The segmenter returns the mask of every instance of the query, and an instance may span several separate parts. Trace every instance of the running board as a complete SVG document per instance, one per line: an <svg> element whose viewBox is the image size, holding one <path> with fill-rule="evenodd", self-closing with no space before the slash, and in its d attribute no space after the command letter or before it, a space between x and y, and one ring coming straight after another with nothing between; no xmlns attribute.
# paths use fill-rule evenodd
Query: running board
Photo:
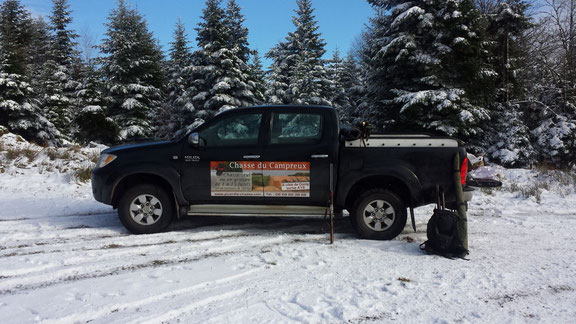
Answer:
<svg viewBox="0 0 576 324"><path fill-rule="evenodd" d="M192 216L325 216L326 207L318 206L303 206L281 205L229 205L208 204L204 205L191 205L187 215Z"/></svg>

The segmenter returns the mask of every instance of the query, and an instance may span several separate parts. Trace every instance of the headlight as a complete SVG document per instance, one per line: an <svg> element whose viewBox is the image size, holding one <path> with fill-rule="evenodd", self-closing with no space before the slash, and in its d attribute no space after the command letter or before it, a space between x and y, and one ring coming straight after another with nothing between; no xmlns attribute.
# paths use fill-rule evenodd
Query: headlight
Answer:
<svg viewBox="0 0 576 324"><path fill-rule="evenodd" d="M109 164L116 159L117 156L109 154L101 154L99 159L96 165L96 168L100 168L105 166Z"/></svg>

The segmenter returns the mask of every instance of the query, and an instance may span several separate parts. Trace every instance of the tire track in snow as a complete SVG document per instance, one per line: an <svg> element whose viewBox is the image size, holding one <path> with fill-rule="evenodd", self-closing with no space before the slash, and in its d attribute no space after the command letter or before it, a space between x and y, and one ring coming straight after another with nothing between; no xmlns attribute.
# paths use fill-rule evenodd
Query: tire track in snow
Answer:
<svg viewBox="0 0 576 324"><path fill-rule="evenodd" d="M9 270L0 271L0 278L7 279L22 278L26 275L30 276L38 273L45 275L47 270L57 271L64 268L79 267L85 265L89 267L93 264L108 261L124 260L124 257L138 257L147 259L151 259L172 254L174 255L182 253L182 247L190 249L194 249L193 253L196 253L197 246L188 245L182 246L178 244L201 243L209 243L226 239L233 239L242 238L250 236L256 237L262 235L251 235L238 233L238 234L223 235L215 237L200 239L188 239L177 242L172 240L127 246L114 245L114 243L98 248L88 249L79 249L80 252L100 251L105 252L96 259L92 256L80 257L74 255L70 256L63 255L57 256L51 259L63 260L67 260L67 264L54 264ZM166 245L175 246L172 250L165 250ZM75 253L71 250L63 250L63 253ZM134 248L138 249L136 253L133 249ZM42 255L36 254L34 255L39 257ZM143 251L143 247L148 249ZM74 262L69 261L74 258Z"/></svg>
<svg viewBox="0 0 576 324"><path fill-rule="evenodd" d="M68 217L82 217L99 216L111 214L115 214L117 212L113 211L107 211L105 212L95 212L79 213L59 215L39 216L35 217L31 217L13 218L14 219L6 218L0 218L0 222L10 222L25 221L43 219L41 220L53 218Z"/></svg>
<svg viewBox="0 0 576 324"><path fill-rule="evenodd" d="M210 241L222 239L256 236L260 236L256 234L252 235L246 233L242 234L238 234L232 234L200 239L187 239L177 240L171 239L163 241L137 244L119 244L112 242L105 245L101 245L97 247L87 248L81 248L63 249L65 248L50 250L34 250L26 252L13 252L0 254L0 258L34 255L40 255L58 253L83 252L106 250L110 250L146 247L161 246L176 244L189 243L209 242ZM22 249L18 247L11 248L13 249L6 248L6 250Z"/></svg>
<svg viewBox="0 0 576 324"><path fill-rule="evenodd" d="M8 286L8 288L0 288L0 295L9 295L21 293L31 290L50 287L55 285L89 279L93 279L117 275L122 273L151 268L195 262L201 260L229 255L240 252L240 250L234 251L210 252L191 258L187 258L156 260L143 263L136 263L128 265L119 266L106 270L91 270L88 272L67 276L62 276L54 280L41 282L42 278L38 278L40 282L25 284L20 284L16 283Z"/></svg>
<svg viewBox="0 0 576 324"><path fill-rule="evenodd" d="M47 319L39 322L43 324L54 324L74 322L89 322L115 313L120 310L124 311L132 309L135 310L146 305L156 303L163 300L172 299L179 296L187 296L193 293L203 292L208 293L212 292L215 286L219 285L223 286L261 271L263 268L256 268L245 271L241 273L207 282L203 282L187 287L135 301L109 305L95 310L90 310L72 314L56 319ZM228 298L239 295L243 292L238 290L225 295L213 296L211 302Z"/></svg>
<svg viewBox="0 0 576 324"><path fill-rule="evenodd" d="M104 235L95 235L99 232L95 232L93 236L86 237L87 233L79 233L79 235L68 237L62 237L60 236L52 238L44 237L39 240L35 238L11 241L16 244L9 246L0 246L0 251L4 252L0 257L21 256L35 254L49 253L52 251L34 250L27 252L15 252L12 250L20 250L24 248L32 248L40 246L49 245L52 247L62 245L62 248L53 250L52 252L56 253L62 250L69 251L90 251L97 250L97 248L70 249L65 245L71 243L72 245L101 240L121 238L139 237L131 234L119 233L115 235L108 234ZM268 224L260 225L255 224L233 225L224 226L216 224L214 225L203 226L192 228L188 227L170 228L170 232L156 235L163 235L172 234L179 230L183 230L186 232L177 232L182 235L197 234L199 229L203 232L210 232L213 227L215 232L228 231L243 231L254 232L260 235L264 233L268 234L272 233ZM275 233L288 234L321 234L320 230L312 230L309 226L297 223L297 224L288 223L273 223L276 227ZM182 241L188 241L193 243L203 240L187 239ZM61 233L61 228L50 232ZM282 230L278 232L278 226L282 226ZM10 232L12 234L18 236L18 233ZM169 241L175 241L172 237ZM111 242L110 244L115 244L118 242ZM144 245L132 245L135 247ZM107 244L103 242L101 245Z"/></svg>
<svg viewBox="0 0 576 324"><path fill-rule="evenodd" d="M190 257L172 258L160 258L150 261L153 257L145 254L146 261L137 263L126 264L110 267L105 265L103 269L86 267L85 265L67 265L59 270L46 273L44 268L40 275L32 276L19 276L6 278L2 278L0 282L0 295L9 295L22 293L31 290L50 287L56 285L82 280L106 277L143 269L189 263L211 258L215 258L244 252L258 247L262 248L267 246L295 244L304 241L301 239L295 239L284 237L268 237L268 239L258 240L256 243L246 247L246 242L230 242L241 248L237 249L229 249L230 246L222 247L207 251L199 255L195 252L190 253ZM50 280L46 280L47 277L56 273L56 277ZM169 254L165 251L159 251L164 255ZM114 259L121 262L124 259Z"/></svg>
<svg viewBox="0 0 576 324"><path fill-rule="evenodd" d="M246 292L250 288L246 287L227 291L223 293L215 295L211 294L200 300L192 303L188 305L171 310L159 316L154 317L140 318L127 323L134 324L146 324L165 323L170 320L177 318L181 315L192 311L200 307L205 306L219 302L225 300L229 300L233 298L237 298Z"/></svg>
<svg viewBox="0 0 576 324"><path fill-rule="evenodd" d="M263 264L254 268L232 276L220 279L206 281L168 293L129 302L104 306L86 313L71 314L65 317L47 320L41 323L76 322L82 322L95 321L109 323L157 323L170 321L183 315L193 313L200 308L205 307L212 309L220 309L224 312L229 311L229 306L223 301L236 300L256 287L264 277L270 285L275 280L276 273L269 273L270 264L260 260ZM297 237L287 237L285 241L266 245L256 244L241 252L246 258L251 259L258 257L262 250L269 250L272 246L320 242L326 241L317 237L312 237L305 239ZM167 310L157 317L143 316L139 308L146 308L148 304L153 304L156 311ZM282 291L290 291L300 283L286 282L283 286ZM183 304L178 302L178 298L185 301L184 306L174 306Z"/></svg>
<svg viewBox="0 0 576 324"><path fill-rule="evenodd" d="M129 314L124 316L140 316L128 323L169 323L174 320L185 322L203 323L209 320L216 323L225 323L235 316L226 317L241 309L245 310L259 303L255 297L256 303L251 302L251 298L256 294L265 294L273 291L273 296L287 296L296 291L302 291L307 289L307 278L290 278L290 280L282 280L288 274L292 273L302 266L297 260L292 264L277 265L262 258L262 252L251 250L248 254L241 256L246 259L242 262L256 258L258 262L263 264L267 271L259 273L258 276L250 276L241 281L235 281L222 287L213 287L209 296L204 296L202 292L186 296L186 302L172 300L163 304L155 304L156 309L167 310L164 314L150 319L139 314ZM211 295L221 296L230 291L243 291L243 297L230 304L233 299L228 299L228 304L219 298L204 303L204 299L209 299ZM311 322L297 316L293 316L273 306L270 310L294 322ZM289 243L300 244L327 242L323 239L315 238L304 239L296 237ZM202 318L197 316L204 313L201 307L209 308L211 314L218 314L218 317ZM300 304L284 299L282 303L288 303L304 307ZM282 285L278 287L278 279L282 281ZM200 300L189 305L188 301L195 301ZM172 305L186 305L177 308ZM113 319L114 322L123 322ZM289 245L285 244L283 248Z"/></svg>
<svg viewBox="0 0 576 324"><path fill-rule="evenodd" d="M66 228L58 227L43 230L40 234L40 239L37 234L36 237L26 237L30 230L22 229L12 229L4 232L0 231L0 235L5 234L12 236L9 242L16 243L12 246L0 246L0 250L4 250L8 248L19 247L23 245L45 245L57 243L62 244L69 242L79 242L77 241L89 242L95 240L117 237L130 237L132 235L124 231L123 227L119 224L113 228L119 230L112 234L103 234L101 232L110 228L95 227L91 226L85 227L70 227ZM256 220L251 220L237 224L226 225L226 219L219 222L187 226L186 225L177 223L169 227L169 232L186 231L209 230L213 228L218 231L225 230L263 230L269 232L272 226L276 232L287 233L297 232L303 234L320 234L320 227L316 228L321 222L309 220L305 223L277 220L273 221L269 220L260 221ZM203 219L202 222L213 222L216 220L209 220ZM185 222L193 219L187 218L182 221ZM90 233L86 233L87 228L91 230ZM20 238L22 233L25 238ZM30 225L26 223L23 225Z"/></svg>

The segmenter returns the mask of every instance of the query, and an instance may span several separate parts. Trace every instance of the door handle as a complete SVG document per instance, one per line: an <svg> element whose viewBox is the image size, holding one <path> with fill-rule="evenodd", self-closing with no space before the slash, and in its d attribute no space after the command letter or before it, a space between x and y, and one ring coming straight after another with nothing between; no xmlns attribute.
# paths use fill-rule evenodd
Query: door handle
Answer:
<svg viewBox="0 0 576 324"><path fill-rule="evenodd" d="M329 157L329 155L327 154L315 154L311 155L311 158L314 159L324 159Z"/></svg>
<svg viewBox="0 0 576 324"><path fill-rule="evenodd" d="M260 157L260 155L244 155L243 158L246 159L259 159Z"/></svg>

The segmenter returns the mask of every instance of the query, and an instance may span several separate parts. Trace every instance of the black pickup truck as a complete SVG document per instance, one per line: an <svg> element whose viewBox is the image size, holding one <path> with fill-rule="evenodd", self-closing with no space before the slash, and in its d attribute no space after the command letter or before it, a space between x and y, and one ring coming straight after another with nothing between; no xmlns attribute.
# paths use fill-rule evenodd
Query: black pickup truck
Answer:
<svg viewBox="0 0 576 324"><path fill-rule="evenodd" d="M183 137L165 141L118 146L104 150L91 177L94 199L118 209L119 217L128 230L134 233L154 233L164 230L174 218L199 215L300 216L324 215L332 195L333 210L340 211L346 209L360 237L372 239L392 239L402 231L407 222L407 209L435 203L440 190L447 204L456 202L453 161L457 153L460 157L462 184L464 184L467 166L466 153L461 142L454 138L423 135L391 135L381 134L350 140L342 135L336 109L320 106L263 106L227 110Z"/></svg>

